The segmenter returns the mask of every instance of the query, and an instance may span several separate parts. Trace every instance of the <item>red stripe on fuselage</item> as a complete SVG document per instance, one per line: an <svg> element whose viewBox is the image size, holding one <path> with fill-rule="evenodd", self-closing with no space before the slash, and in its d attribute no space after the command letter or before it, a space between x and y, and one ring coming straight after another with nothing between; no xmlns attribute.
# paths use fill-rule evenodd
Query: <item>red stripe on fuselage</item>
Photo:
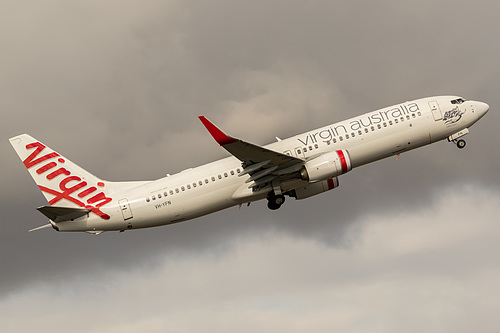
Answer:
<svg viewBox="0 0 500 333"><path fill-rule="evenodd" d="M328 187L329 191L330 190L335 188L335 184L334 183L333 178L329 178L331 179L327 179Z"/></svg>

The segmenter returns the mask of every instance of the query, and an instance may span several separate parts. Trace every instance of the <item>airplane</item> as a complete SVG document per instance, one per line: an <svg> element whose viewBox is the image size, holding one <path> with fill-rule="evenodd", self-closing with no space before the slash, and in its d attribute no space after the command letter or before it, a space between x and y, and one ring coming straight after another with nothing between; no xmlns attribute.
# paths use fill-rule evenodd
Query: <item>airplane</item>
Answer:
<svg viewBox="0 0 500 333"><path fill-rule="evenodd" d="M232 155L226 158L152 181L120 182L105 181L88 172L34 138L26 134L10 138L10 142L47 200L49 204L36 208L49 219L49 223L29 231L52 227L58 231L81 231L93 234L99 234L106 231L121 231L166 225L189 220L231 207L266 199L268 208L272 210L279 209L285 201L285 196L301 200L337 188L339 184L338 177L357 167L446 139L461 148L465 147L464 136L469 133L469 128L490 110L486 103L469 100L456 96L436 96L401 103L323 127L263 146L259 146L228 135L203 116L198 117L214 140Z"/></svg>

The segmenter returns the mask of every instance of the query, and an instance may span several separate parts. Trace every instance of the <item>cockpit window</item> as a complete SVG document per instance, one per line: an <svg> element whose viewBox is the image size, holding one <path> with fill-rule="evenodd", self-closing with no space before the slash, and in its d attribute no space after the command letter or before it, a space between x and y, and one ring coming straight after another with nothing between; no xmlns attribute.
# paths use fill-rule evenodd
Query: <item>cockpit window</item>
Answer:
<svg viewBox="0 0 500 333"><path fill-rule="evenodd" d="M462 98L457 98L459 99L452 100L451 103L454 104L461 104L465 102L466 100Z"/></svg>

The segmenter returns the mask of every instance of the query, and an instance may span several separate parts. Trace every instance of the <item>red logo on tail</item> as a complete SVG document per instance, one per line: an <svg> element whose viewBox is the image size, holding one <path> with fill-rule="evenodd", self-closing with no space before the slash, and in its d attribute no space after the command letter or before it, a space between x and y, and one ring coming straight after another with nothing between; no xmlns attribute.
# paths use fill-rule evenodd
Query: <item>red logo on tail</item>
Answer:
<svg viewBox="0 0 500 333"><path fill-rule="evenodd" d="M53 171L46 175L46 180L52 180L62 175L66 178L59 177L55 182L60 178L58 185L60 191L40 185L39 186L40 190L55 196L48 202L51 206L64 199L65 199L81 207L91 210L95 214L106 220L111 217L107 214L103 213L99 208L112 201L112 198L106 196L102 191L92 196L86 200L87 204L73 196L74 194L79 198L84 198L89 196L98 190L96 186L87 187L88 183L77 176L71 174L71 172L61 166L65 161L58 153L54 152L38 157L46 147L46 146L39 142L37 142L26 145L26 149L35 149L23 162L27 169L41 164L46 161L58 157L57 162L53 160L39 167L36 171L37 174L41 175L49 171ZM106 184L99 182L95 185L102 187ZM77 194L76 194L79 190L83 190ZM55 169L58 165L60 168Z"/></svg>

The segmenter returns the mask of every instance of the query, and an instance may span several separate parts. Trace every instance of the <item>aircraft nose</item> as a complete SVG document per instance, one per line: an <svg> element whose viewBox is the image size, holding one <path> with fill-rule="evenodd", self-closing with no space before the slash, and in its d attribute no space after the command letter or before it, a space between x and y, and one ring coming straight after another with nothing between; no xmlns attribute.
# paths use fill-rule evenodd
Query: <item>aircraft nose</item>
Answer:
<svg viewBox="0 0 500 333"><path fill-rule="evenodd" d="M476 112L478 113L479 117L480 118L484 116L489 110L489 105L483 102L476 102L475 105Z"/></svg>

